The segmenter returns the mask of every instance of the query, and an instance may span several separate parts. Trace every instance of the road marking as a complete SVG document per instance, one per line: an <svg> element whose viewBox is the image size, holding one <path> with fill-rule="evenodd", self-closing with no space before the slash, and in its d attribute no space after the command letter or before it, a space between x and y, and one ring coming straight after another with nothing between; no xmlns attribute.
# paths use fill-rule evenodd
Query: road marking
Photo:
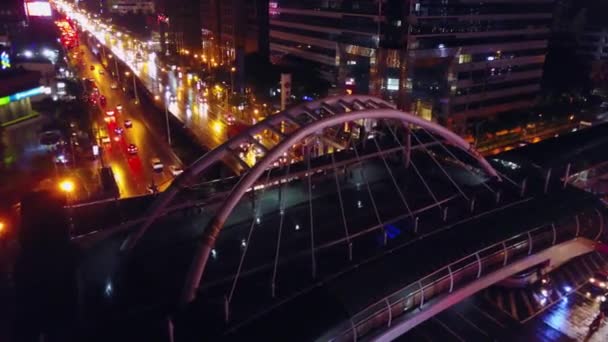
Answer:
<svg viewBox="0 0 608 342"><path fill-rule="evenodd" d="M505 328L505 325L480 308L472 302L471 304L474 309L476 309L476 310L487 318L494 322L502 328Z"/></svg>
<svg viewBox="0 0 608 342"><path fill-rule="evenodd" d="M462 338L455 332L451 329L445 324L438 319L437 317L433 317L433 320L437 322L438 323L451 334L455 337L460 341L462 342L466 342L467 341Z"/></svg>
<svg viewBox="0 0 608 342"><path fill-rule="evenodd" d="M488 333L486 332L478 326L476 325L468 319L463 315L455 310L453 310L459 317L474 328L484 335L488 337L489 337Z"/></svg>
<svg viewBox="0 0 608 342"><path fill-rule="evenodd" d="M517 311L517 309L515 301L515 295L514 291L509 291L509 297L510 309L512 316L513 317L517 320L519 321L519 317Z"/></svg>
<svg viewBox="0 0 608 342"><path fill-rule="evenodd" d="M522 295L524 303L526 306L528 310L529 315L533 315L535 311L534 308L531 303L527 293L526 291L520 291L523 292Z"/></svg>

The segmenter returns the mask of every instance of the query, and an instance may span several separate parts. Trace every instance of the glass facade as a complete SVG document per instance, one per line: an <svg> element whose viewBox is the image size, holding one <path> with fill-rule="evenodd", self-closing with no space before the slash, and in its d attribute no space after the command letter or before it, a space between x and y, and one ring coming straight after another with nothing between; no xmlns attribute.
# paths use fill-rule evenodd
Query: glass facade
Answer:
<svg viewBox="0 0 608 342"><path fill-rule="evenodd" d="M424 107L424 116L437 121L463 133L467 128L467 122L531 106L538 93L552 20L553 0L510 0L485 2L472 0L352 0L277 0L270 3L270 47L273 54L312 61L325 71L324 75L339 88L344 88L349 92L378 95L396 102L401 108L414 111Z"/></svg>

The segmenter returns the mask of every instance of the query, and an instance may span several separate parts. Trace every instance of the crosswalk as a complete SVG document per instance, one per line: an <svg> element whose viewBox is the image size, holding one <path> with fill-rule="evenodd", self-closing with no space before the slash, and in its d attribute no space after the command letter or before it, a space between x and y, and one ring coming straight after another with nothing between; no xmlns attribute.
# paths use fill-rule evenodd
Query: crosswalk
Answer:
<svg viewBox="0 0 608 342"><path fill-rule="evenodd" d="M494 305L500 310L507 314L517 321L524 323L546 310L573 291L579 290L584 286L595 271L608 268L608 260L605 256L598 253L591 253L573 260L559 268L550 274L552 282L552 290L549 296L545 299L541 298L533 286L527 288L515 289L508 289L497 286L491 287L483 291L482 296L483 298Z"/></svg>

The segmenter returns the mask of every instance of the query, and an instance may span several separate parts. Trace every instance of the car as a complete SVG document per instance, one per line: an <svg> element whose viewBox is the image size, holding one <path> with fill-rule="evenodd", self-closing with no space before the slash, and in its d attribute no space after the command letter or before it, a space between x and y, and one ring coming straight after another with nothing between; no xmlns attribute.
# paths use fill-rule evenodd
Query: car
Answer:
<svg viewBox="0 0 608 342"><path fill-rule="evenodd" d="M100 106L105 107L107 102L106 97L102 95L99 98L99 102Z"/></svg>
<svg viewBox="0 0 608 342"><path fill-rule="evenodd" d="M94 65L90 65L90 70L93 71L95 70L95 66Z"/></svg>
<svg viewBox="0 0 608 342"><path fill-rule="evenodd" d="M136 154L138 153L138 149L136 145L134 144L129 144L127 148L127 152L132 155Z"/></svg>
<svg viewBox="0 0 608 342"><path fill-rule="evenodd" d="M159 158L154 158L152 159L151 160L151 164L154 171L158 172L162 172L164 168L164 166L162 162L161 162Z"/></svg>
<svg viewBox="0 0 608 342"><path fill-rule="evenodd" d="M114 116L115 114L115 112L111 110L110 111L106 111L106 116Z"/></svg>
<svg viewBox="0 0 608 342"><path fill-rule="evenodd" d="M132 128L132 124L133 125L131 120L129 119L128 119L124 121L124 126L127 128Z"/></svg>
<svg viewBox="0 0 608 342"><path fill-rule="evenodd" d="M233 125L236 121L235 117L233 115L229 114L227 114L226 117L226 121L228 125Z"/></svg>
<svg viewBox="0 0 608 342"><path fill-rule="evenodd" d="M119 104L116 106L116 110L118 113L122 113L123 107L121 104Z"/></svg>
<svg viewBox="0 0 608 342"><path fill-rule="evenodd" d="M183 168L182 168L179 166L175 165L171 165L169 168L171 173L173 176L177 176L184 172Z"/></svg>
<svg viewBox="0 0 608 342"><path fill-rule="evenodd" d="M104 75L104 70L103 69L99 69L98 73L101 75Z"/></svg>
<svg viewBox="0 0 608 342"><path fill-rule="evenodd" d="M604 302L608 296L608 271L596 271L589 279L590 287L586 294L587 298L592 298L598 302Z"/></svg>
<svg viewBox="0 0 608 342"><path fill-rule="evenodd" d="M124 132L124 128L120 127L116 127L114 130L115 134L120 135L122 135Z"/></svg>
<svg viewBox="0 0 608 342"><path fill-rule="evenodd" d="M107 136L104 136L100 137L100 139L103 144L107 144L111 143L111 139Z"/></svg>
<svg viewBox="0 0 608 342"><path fill-rule="evenodd" d="M118 84L115 82L113 82L110 87L114 90L118 88Z"/></svg>

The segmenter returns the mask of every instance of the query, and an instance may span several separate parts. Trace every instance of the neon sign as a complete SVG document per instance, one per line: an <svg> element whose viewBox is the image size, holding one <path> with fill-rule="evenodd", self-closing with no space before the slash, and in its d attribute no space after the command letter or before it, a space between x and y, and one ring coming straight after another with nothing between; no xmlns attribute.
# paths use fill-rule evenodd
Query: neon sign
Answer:
<svg viewBox="0 0 608 342"><path fill-rule="evenodd" d="M0 97L0 106L8 104L15 101L21 100L21 99L42 94L50 94L51 90L49 87L41 86L35 88L13 94L9 96Z"/></svg>
<svg viewBox="0 0 608 342"><path fill-rule="evenodd" d="M0 53L0 69L4 70L9 68L11 67L10 60L9 56L7 52L3 51L4 52Z"/></svg>

